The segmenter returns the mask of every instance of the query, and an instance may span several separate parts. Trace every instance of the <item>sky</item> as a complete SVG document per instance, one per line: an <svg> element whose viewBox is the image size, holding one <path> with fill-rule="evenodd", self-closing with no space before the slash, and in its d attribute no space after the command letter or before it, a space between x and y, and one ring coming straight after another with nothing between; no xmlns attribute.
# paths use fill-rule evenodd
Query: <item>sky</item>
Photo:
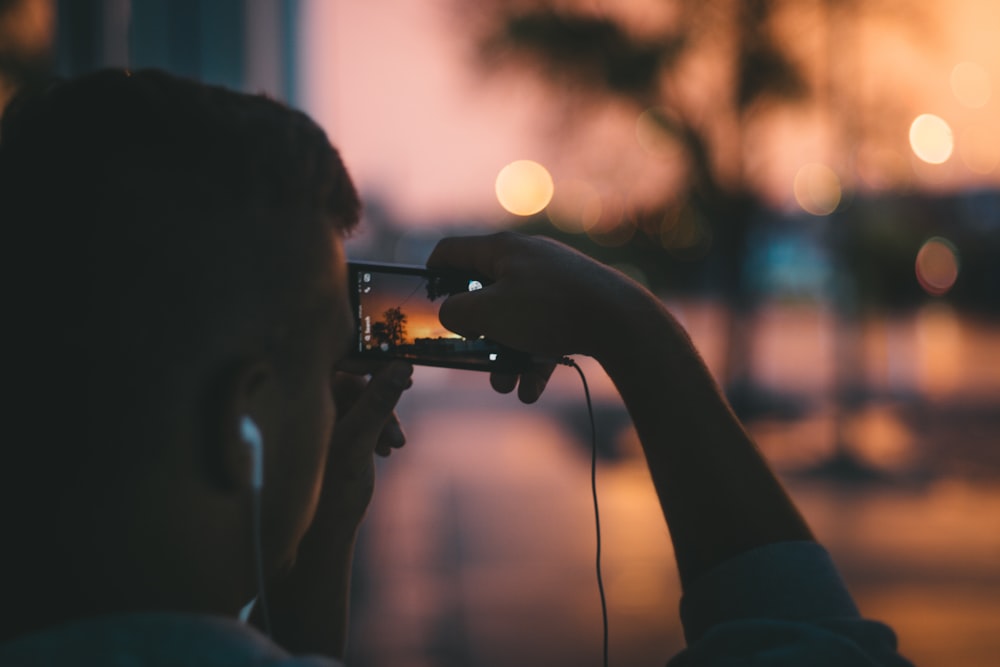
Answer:
<svg viewBox="0 0 1000 667"><path fill-rule="evenodd" d="M669 182L670 174L636 145L633 126L620 109L608 108L599 121L580 128L580 137L553 136L568 108L558 105L531 76L492 76L477 68L471 38L464 32L449 0L410 1L406 0L304 0L301 20L302 106L326 128L366 197L377 197L397 218L412 226L434 225L443 220L500 226L511 219L497 201L494 186L497 173L512 160L533 159L551 169L558 193L560 180L589 178L649 194ZM830 43L826 53L833 58L857 58L839 70L840 81L856 103L868 110L899 107L899 117L891 127L879 128L880 141L849 157L854 163L847 174L837 158L839 136L830 130L830 119L814 108L779 115L757 128L748 163L754 170L757 187L778 207L801 205L796 182L805 166L822 175L814 165L829 165L847 183L863 189L890 188L908 180L928 190L1000 185L1000 168L972 170L969 160L991 165L1000 153L1000 51L996 43L1000 4L994 0L913 0L904 4L886 0L887 11L871 11L849 45ZM909 122L923 112L944 118L954 136L954 155L942 164L930 165L915 158L907 136ZM988 101L975 109L961 105L950 82L956 64L974 62L987 77ZM651 0L621 0L636 21L653 16ZM923 17L907 24L903 16Z"/></svg>
<svg viewBox="0 0 1000 667"><path fill-rule="evenodd" d="M443 217L503 219L504 214L494 195L494 181L499 170L514 159L546 157L546 146L534 135L532 118L539 96L532 86L514 89L483 85L470 63L469 45L456 38L443 1L368 0L364 2L309 0L303 3L302 23L303 106L325 129L341 151L355 180L367 195L382 193L402 219L414 224Z"/></svg>

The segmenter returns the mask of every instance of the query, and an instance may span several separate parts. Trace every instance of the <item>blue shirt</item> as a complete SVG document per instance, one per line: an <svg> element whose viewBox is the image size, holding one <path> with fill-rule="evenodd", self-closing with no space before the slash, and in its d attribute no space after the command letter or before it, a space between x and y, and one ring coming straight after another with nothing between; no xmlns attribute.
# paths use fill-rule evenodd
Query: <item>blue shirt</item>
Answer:
<svg viewBox="0 0 1000 667"><path fill-rule="evenodd" d="M262 633L238 620L215 616L171 613L133 613L85 619L54 627L0 645L0 664L4 667L68 667L75 666L144 667L343 667L338 661L322 657L293 657Z"/></svg>
<svg viewBox="0 0 1000 667"><path fill-rule="evenodd" d="M887 625L862 618L825 549L814 542L788 542L768 545L745 553L715 568L689 587L681 601L681 616L688 647L668 663L668 667L751 665L764 666L913 667L898 653L896 635Z"/></svg>

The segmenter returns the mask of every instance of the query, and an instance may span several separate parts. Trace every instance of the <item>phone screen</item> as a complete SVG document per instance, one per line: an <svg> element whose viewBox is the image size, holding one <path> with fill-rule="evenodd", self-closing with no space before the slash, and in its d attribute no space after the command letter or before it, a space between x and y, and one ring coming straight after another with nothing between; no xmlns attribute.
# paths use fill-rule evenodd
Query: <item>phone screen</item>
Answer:
<svg viewBox="0 0 1000 667"><path fill-rule="evenodd" d="M353 356L368 359L403 359L416 364L478 370L515 372L528 364L528 355L512 350L486 338L465 338L445 328L440 322L438 314L441 304L452 294L482 289L488 282L477 277L450 272L432 271L422 267L350 262L349 279L357 321L357 330Z"/></svg>

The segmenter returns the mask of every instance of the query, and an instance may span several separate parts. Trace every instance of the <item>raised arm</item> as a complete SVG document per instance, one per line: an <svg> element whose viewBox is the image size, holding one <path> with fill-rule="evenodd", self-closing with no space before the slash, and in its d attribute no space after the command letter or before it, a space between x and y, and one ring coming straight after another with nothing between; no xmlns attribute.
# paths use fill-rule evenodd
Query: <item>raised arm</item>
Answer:
<svg viewBox="0 0 1000 667"><path fill-rule="evenodd" d="M728 405L686 333L655 296L624 275L549 239L503 233L487 237L445 239L427 260L430 266L475 270L496 281L484 290L453 297L442 306L441 319L446 326L464 334L483 334L502 343L544 357L583 354L597 358L613 380L635 424L673 543L683 588L719 563L757 547L777 542L813 540L810 530Z"/></svg>
<svg viewBox="0 0 1000 667"><path fill-rule="evenodd" d="M400 396L411 384L412 366L403 362L395 362L374 373L369 382L352 373L337 372L331 382L338 414L329 449L322 492L312 524L298 548L293 566L269 584L267 602L273 639L292 653L323 655L343 659L346 647L352 562L357 531L371 499L375 483L374 454L385 456L406 442L393 410ZM258 603L253 621L265 628L264 611ZM376 369L351 369L363 372Z"/></svg>

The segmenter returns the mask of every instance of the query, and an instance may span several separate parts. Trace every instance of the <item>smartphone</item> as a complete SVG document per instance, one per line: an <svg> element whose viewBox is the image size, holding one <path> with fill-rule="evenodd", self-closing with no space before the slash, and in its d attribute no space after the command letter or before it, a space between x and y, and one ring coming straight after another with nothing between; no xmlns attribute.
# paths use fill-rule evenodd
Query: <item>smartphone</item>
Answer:
<svg viewBox="0 0 1000 667"><path fill-rule="evenodd" d="M528 367L531 355L508 348L486 338L465 338L445 328L440 322L438 315L441 303L450 295L480 290L490 282L479 276L451 271L433 270L416 266L354 262L348 262L348 277L353 309L356 316L356 335L352 352L353 358L369 360L402 359L414 364L463 369L504 372L518 372Z"/></svg>

